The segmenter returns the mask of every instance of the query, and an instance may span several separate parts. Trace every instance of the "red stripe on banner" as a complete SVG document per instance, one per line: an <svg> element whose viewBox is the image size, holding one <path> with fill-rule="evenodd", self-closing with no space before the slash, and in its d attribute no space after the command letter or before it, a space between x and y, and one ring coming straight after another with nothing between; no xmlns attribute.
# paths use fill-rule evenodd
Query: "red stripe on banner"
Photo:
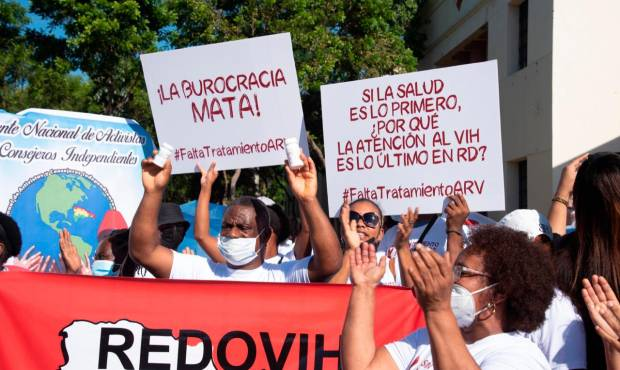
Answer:
<svg viewBox="0 0 620 370"><path fill-rule="evenodd" d="M0 338L0 369L57 369L68 370L142 368L159 369L242 368L251 369L337 369L339 341L352 287L345 285L245 283L114 278L19 272L0 272L0 320L3 329ZM377 346L400 338L424 325L423 314L408 289L393 287L378 287L376 297L375 333Z"/></svg>

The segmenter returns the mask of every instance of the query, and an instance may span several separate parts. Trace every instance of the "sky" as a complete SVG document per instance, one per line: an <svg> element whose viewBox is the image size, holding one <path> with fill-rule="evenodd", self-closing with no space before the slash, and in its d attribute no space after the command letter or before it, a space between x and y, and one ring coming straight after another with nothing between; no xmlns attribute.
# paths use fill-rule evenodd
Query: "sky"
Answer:
<svg viewBox="0 0 620 370"><path fill-rule="evenodd" d="M32 13L27 13L31 21L29 28L33 29L47 32L51 31L55 36L60 37L64 36L64 32L63 32L62 28L58 28L52 29L48 22L43 19L37 15ZM25 8L29 10L30 4L30 0L18 0L17 2Z"/></svg>

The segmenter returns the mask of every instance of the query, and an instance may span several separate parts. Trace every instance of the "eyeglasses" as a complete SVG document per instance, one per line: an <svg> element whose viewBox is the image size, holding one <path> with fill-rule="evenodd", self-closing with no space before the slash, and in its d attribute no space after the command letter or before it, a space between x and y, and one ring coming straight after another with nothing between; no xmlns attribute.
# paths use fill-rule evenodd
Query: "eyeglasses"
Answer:
<svg viewBox="0 0 620 370"><path fill-rule="evenodd" d="M458 281L461 277L480 276L490 277L492 276L487 273L478 271L474 269L472 269L462 265L454 265L453 268L453 279L454 281Z"/></svg>
<svg viewBox="0 0 620 370"><path fill-rule="evenodd" d="M362 219L365 225L369 227L374 228L379 224L380 220L380 218L376 213L372 212L364 213L362 216L360 213L353 211L349 211L349 219L357 222L358 220Z"/></svg>

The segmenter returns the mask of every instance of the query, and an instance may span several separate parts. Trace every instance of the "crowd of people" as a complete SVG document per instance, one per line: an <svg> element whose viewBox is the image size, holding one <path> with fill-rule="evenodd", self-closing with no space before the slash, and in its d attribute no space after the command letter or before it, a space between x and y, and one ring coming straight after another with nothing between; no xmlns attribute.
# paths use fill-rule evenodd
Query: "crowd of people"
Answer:
<svg viewBox="0 0 620 370"><path fill-rule="evenodd" d="M344 199L337 222L332 223L317 199L317 170L311 158L301 155L304 166L296 170L284 165L288 184L300 210L300 228L294 232L289 215L277 204L267 197L242 196L229 204L223 216L220 235L210 236L209 202L218 173L215 164L201 170L201 188L197 203L193 236L208 257L200 257L188 249L178 251L189 227L177 204L162 202L172 171L170 160L161 168L150 157L141 163L144 194L130 226L101 230L93 261L87 256L80 256L66 229L59 232L59 265L30 248L21 254L21 233L28 232L27 225L17 225L11 217L0 212L0 263L5 271L20 269L73 274L146 278L349 284L353 285L342 335L341 352L343 369L620 369L620 217L620 154L600 153L580 156L565 167L547 216L536 210L514 210L494 225L471 225L467 201L461 193L449 196L440 219L445 228L445 242L440 248L419 242L418 226L436 222L437 216L423 215L406 203L397 222L384 215L379 204L369 199ZM408 287L424 312L426 327L379 348L374 339L375 289L379 284Z"/></svg>

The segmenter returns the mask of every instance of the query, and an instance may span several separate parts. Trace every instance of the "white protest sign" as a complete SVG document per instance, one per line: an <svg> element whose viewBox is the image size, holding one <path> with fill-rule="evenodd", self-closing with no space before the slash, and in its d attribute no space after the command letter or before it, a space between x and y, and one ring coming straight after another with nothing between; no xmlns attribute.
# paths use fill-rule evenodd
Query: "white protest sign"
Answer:
<svg viewBox="0 0 620 370"><path fill-rule="evenodd" d="M187 173L195 171L195 164L199 162L206 166L214 160L220 170L283 164L286 157L284 139L288 137L296 137L303 146L306 138L302 123L303 115L292 49L290 33L274 35L142 55L141 59L152 112L159 143L167 143L175 148L172 158L174 173Z"/></svg>
<svg viewBox="0 0 620 370"><path fill-rule="evenodd" d="M443 200L446 196L456 193L464 194L472 211L504 210L504 187L497 69L496 60L461 66L322 86L321 91L328 197L330 215L335 215L342 203L343 195L353 200L364 197L377 201L383 208L385 214L402 214L410 205L419 207L421 213L440 213Z"/></svg>

